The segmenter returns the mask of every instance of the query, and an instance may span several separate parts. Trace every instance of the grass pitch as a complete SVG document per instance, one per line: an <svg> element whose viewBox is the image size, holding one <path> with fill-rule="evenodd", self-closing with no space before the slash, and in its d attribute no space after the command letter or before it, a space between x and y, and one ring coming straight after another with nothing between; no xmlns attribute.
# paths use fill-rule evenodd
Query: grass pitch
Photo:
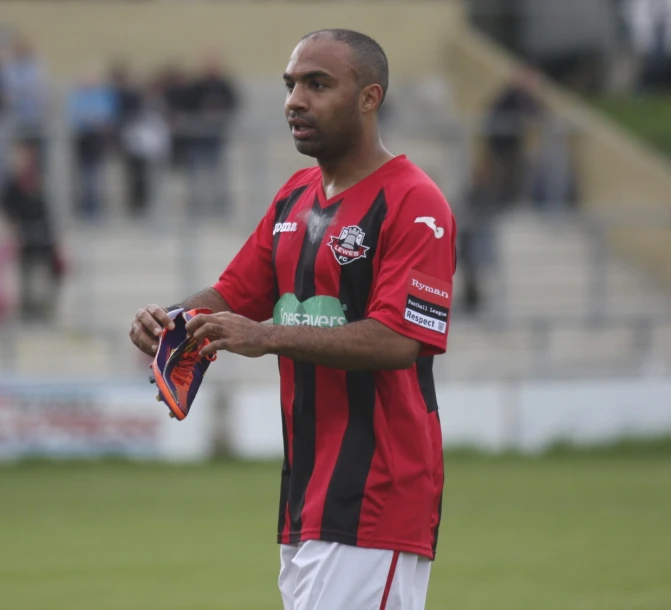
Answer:
<svg viewBox="0 0 671 610"><path fill-rule="evenodd" d="M276 583L279 564L275 533L280 464L217 462L192 467L114 462L88 463L34 463L0 467L0 608L10 610L277 610L282 607ZM438 556L433 568L427 610L668 610L671 606L671 443L653 447L591 453L563 453L536 458L448 455L446 462L446 493Z"/></svg>

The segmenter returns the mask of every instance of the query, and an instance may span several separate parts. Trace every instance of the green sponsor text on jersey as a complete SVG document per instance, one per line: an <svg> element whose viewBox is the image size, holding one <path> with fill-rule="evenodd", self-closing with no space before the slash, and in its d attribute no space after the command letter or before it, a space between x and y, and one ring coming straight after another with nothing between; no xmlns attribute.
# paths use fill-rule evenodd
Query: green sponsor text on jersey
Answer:
<svg viewBox="0 0 671 610"><path fill-rule="evenodd" d="M293 293L286 293L277 302L273 311L273 323L290 326L306 325L320 327L332 327L344 325L347 321L341 304L337 298L328 296L314 296L301 303Z"/></svg>

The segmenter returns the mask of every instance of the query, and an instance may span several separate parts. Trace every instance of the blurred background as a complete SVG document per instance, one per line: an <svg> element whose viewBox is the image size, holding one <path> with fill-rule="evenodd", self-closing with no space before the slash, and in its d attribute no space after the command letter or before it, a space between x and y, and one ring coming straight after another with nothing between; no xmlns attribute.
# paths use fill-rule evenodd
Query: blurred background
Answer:
<svg viewBox="0 0 671 610"><path fill-rule="evenodd" d="M316 28L349 26L377 38L390 58L391 84L381 121L387 147L419 164L441 186L457 217L459 257L448 354L434 365L447 457L444 522L428 609L658 610L671 608L668 514L671 509L671 106L671 0L215 1L12 1L0 3L0 462L0 541L0 606L15 609L279 608L274 538L281 443L276 359L247 360L222 354L212 366L188 421L171 421L147 380L149 361L132 347L127 334L136 310L148 303L173 304L214 282L257 223L288 175L313 161L296 153L283 117L283 69L298 38Z"/></svg>

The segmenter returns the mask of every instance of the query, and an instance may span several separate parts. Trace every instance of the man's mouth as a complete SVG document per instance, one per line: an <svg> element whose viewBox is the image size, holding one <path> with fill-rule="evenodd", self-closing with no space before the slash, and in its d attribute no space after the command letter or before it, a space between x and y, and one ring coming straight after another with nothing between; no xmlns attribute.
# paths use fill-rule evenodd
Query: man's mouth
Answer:
<svg viewBox="0 0 671 610"><path fill-rule="evenodd" d="M291 127L291 132L293 137L300 140L309 138L310 136L314 134L315 129L309 122L302 119L293 118L288 121Z"/></svg>

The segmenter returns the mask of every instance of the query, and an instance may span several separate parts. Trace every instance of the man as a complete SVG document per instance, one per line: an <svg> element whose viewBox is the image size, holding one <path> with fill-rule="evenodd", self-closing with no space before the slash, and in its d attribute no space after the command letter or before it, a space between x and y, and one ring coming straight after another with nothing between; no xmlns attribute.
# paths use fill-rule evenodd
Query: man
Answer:
<svg viewBox="0 0 671 610"><path fill-rule="evenodd" d="M304 36L292 54L284 78L287 89L285 112L298 152L317 158L318 167L299 171L281 189L265 217L215 285L181 303L186 308L207 307L221 313L196 316L186 328L199 342L212 341L200 351L204 356L220 349L250 357L279 355L284 446L278 540L282 546L279 585L286 610L414 610L424 608L431 562L435 555L443 482L442 443L432 373L432 356L445 351L455 263L455 223L448 205L435 183L403 156L394 157L380 141L376 115L387 91L388 71L385 53L371 38L346 30L324 30ZM173 324L163 308L153 304L137 312L130 334L136 346L153 355L162 326ZM260 323L272 317L274 325Z"/></svg>
<svg viewBox="0 0 671 610"><path fill-rule="evenodd" d="M43 186L42 173L34 146L31 142L20 141L15 144L13 152L12 167L7 180L0 191L0 209L6 216L14 233L19 253L21 293L20 300L21 316L26 321L47 320L54 314L64 270L63 260L60 255L53 222ZM38 281L45 275L49 282L40 286Z"/></svg>
<svg viewBox="0 0 671 610"><path fill-rule="evenodd" d="M663 92L671 86L671 0L641 0L628 3L626 10L631 36L631 43L640 63L639 72L637 76L637 88L639 93Z"/></svg>
<svg viewBox="0 0 671 610"><path fill-rule="evenodd" d="M44 66L29 40L19 36L13 43L9 56L0 73L7 104L7 114L11 122L13 137L31 143L35 150L36 157L42 169L45 163L45 127L48 111L48 79Z"/></svg>
<svg viewBox="0 0 671 610"><path fill-rule="evenodd" d="M533 122L542 120L543 106L538 93L540 82L538 73L530 67L525 67L514 76L513 81L505 86L494 99L487 115L485 130L489 167L497 207L502 210L509 209L527 195L525 191L527 179L525 175L527 159L526 143L529 128Z"/></svg>
<svg viewBox="0 0 671 610"><path fill-rule="evenodd" d="M105 206L104 197L104 167L109 136L116 113L116 96L111 87L95 72L86 72L71 92L68 99L68 111L74 137L74 155L77 171L79 203L79 212L87 219L95 219L101 215Z"/></svg>
<svg viewBox="0 0 671 610"><path fill-rule="evenodd" d="M109 75L109 79L115 100L115 107L116 111L112 128L114 145L121 158L124 176L125 202L131 214L136 215L144 211L148 204L147 174L144 159L138 156L129 144L128 139L129 134L137 133L137 126L144 107L144 91L135 84L132 74L124 63L114 63L111 68Z"/></svg>
<svg viewBox="0 0 671 610"><path fill-rule="evenodd" d="M215 54L208 54L204 60L201 74L196 78L187 95L187 103L193 121L185 126L189 133L188 159L192 183L191 188L195 195L193 204L199 213L212 212L224 213L229 206L229 177L227 153L233 119L239 105L239 93L233 79L224 67L219 57Z"/></svg>

